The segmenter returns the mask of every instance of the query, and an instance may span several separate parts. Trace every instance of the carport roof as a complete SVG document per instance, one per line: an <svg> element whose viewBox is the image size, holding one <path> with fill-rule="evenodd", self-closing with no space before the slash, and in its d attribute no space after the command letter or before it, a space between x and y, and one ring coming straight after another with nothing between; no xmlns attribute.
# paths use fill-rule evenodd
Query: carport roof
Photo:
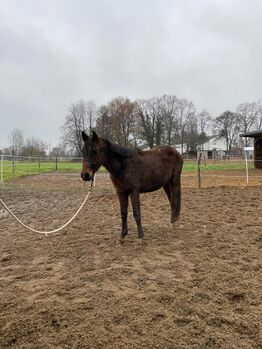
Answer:
<svg viewBox="0 0 262 349"><path fill-rule="evenodd" d="M255 138L258 137L262 137L262 130L258 130L258 131L251 132L240 134L241 137L249 137L253 138L251 137Z"/></svg>

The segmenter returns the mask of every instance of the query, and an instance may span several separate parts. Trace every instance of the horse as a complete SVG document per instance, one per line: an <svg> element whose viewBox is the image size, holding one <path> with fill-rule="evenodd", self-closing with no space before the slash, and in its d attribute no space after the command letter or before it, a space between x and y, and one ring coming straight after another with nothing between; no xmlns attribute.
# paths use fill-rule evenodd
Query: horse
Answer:
<svg viewBox="0 0 262 349"><path fill-rule="evenodd" d="M88 181L92 180L97 170L103 165L110 174L111 180L116 190L119 199L122 224L122 228L120 236L120 242L123 242L128 232L127 218L128 214L128 199L130 196L133 212L133 216L136 222L138 235L138 239L142 239L144 234L141 222L140 201L140 193L145 193L155 191L163 187L170 203L171 213L171 222L174 228L174 223L179 219L181 208L181 173L183 165L183 159L179 152L170 146L162 146L149 150L142 150L135 148L130 148L122 146L100 137L93 130L90 138L83 130L82 137L84 142L83 151L83 166L81 176L84 181Z"/></svg>

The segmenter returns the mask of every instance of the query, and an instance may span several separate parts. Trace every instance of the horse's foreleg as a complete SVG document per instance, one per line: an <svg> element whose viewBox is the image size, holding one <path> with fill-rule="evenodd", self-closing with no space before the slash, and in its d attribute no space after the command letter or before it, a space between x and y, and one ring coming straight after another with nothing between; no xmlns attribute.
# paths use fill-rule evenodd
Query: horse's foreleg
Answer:
<svg viewBox="0 0 262 349"><path fill-rule="evenodd" d="M120 211L122 223L122 229L120 237L120 241L123 242L125 236L127 235L128 231L127 219L128 213L128 195L123 193L118 193L118 196L120 204Z"/></svg>
<svg viewBox="0 0 262 349"><path fill-rule="evenodd" d="M130 195L133 211L133 215L137 225L138 233L138 238L141 239L142 239L144 235L143 230L141 223L141 216L140 203L139 192L134 192L130 194Z"/></svg>

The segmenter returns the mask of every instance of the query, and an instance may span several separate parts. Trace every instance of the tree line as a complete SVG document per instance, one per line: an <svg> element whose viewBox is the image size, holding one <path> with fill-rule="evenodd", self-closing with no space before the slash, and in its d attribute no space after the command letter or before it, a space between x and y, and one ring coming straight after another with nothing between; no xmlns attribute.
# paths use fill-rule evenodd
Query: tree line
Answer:
<svg viewBox="0 0 262 349"><path fill-rule="evenodd" d="M197 111L192 101L172 95L165 95L132 101L125 97L114 98L106 104L97 107L94 102L81 100L70 104L62 130L64 143L68 145L80 156L82 143L81 138L81 132L84 128L88 133L94 127L100 136L125 146L137 146L147 148L151 148L162 145L180 146L181 152L197 151L198 147L207 141L210 135L217 135L225 138L228 152L234 147L242 146L243 141L239 134L248 132L262 128L262 105L261 101L250 103L242 103L233 111L227 110L217 117L211 116L207 110ZM249 139L244 139L245 145L248 145Z"/></svg>
<svg viewBox="0 0 262 349"><path fill-rule="evenodd" d="M71 103L68 107L67 114L61 128L61 143L52 149L48 149L47 143L34 137L24 139L23 131L16 129L10 132L9 136L10 148L4 149L6 153L17 155L44 156L48 153L54 156L63 156L68 155L81 156L82 142L81 132L85 129L88 133L95 128L100 136L125 146L137 146L143 148L151 148L161 145L179 146L182 152L186 153L190 151L195 152L199 146L207 141L210 135L217 135L225 138L228 152L234 147L247 146L250 139L239 138L239 134L262 129L262 101L241 104L233 111L227 110L217 117L212 116L205 110L198 112L192 101L172 95L164 95L159 97L139 99L133 101L126 97L120 97L114 98L107 103L99 106L93 101L86 101L82 99Z"/></svg>
<svg viewBox="0 0 262 349"><path fill-rule="evenodd" d="M10 146L6 148L1 151L3 154L18 156L16 155L25 156L45 156L48 148L48 144L42 140L37 138L38 137L30 137L26 138L24 135L23 131L19 129L14 129L8 134L8 138Z"/></svg>

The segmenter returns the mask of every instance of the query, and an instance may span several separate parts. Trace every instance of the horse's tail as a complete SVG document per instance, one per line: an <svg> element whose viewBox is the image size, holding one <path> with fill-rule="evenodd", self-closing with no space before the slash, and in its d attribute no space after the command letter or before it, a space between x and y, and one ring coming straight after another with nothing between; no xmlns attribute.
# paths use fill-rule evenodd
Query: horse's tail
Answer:
<svg viewBox="0 0 262 349"><path fill-rule="evenodd" d="M183 159L181 155L179 153L179 157L175 165L174 176L174 186L176 201L176 210L175 217L176 215L176 220L180 217L181 207L181 176L183 165Z"/></svg>

